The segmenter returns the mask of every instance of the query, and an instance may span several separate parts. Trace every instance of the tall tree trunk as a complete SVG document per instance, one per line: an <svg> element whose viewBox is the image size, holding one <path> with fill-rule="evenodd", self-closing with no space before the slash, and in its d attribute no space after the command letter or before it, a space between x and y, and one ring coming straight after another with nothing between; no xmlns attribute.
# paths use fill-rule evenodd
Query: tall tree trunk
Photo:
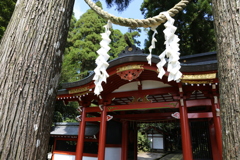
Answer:
<svg viewBox="0 0 240 160"><path fill-rule="evenodd" d="M221 112L223 143L223 160L240 160L240 133L239 135L240 128L240 0L212 0L213 5L214 21L215 26L217 41L218 65L218 69L220 84L220 96Z"/></svg>
<svg viewBox="0 0 240 160"><path fill-rule="evenodd" d="M46 160L50 128L51 124L58 81L60 74L63 53L73 8L74 0L18 0L14 12L0 45L0 132L0 160L33 160L38 159Z"/></svg>

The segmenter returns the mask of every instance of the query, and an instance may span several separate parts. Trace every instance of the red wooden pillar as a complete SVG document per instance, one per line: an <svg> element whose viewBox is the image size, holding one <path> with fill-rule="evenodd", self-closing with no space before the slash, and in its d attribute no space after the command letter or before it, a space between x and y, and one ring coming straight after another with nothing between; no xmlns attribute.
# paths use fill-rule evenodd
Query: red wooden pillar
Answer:
<svg viewBox="0 0 240 160"><path fill-rule="evenodd" d="M105 158L105 153L106 139L106 135L107 119L107 111L105 106L103 106L102 109L103 109L101 115L100 131L99 136L99 141L98 156L98 160L104 160Z"/></svg>
<svg viewBox="0 0 240 160"><path fill-rule="evenodd" d="M211 143L212 153L213 160L222 160L221 155L222 155L219 151L218 147L216 147L217 145L216 136L215 132L216 133L215 131L214 124L210 122L209 125L210 139Z"/></svg>
<svg viewBox="0 0 240 160"><path fill-rule="evenodd" d="M78 133L78 137L76 151L76 160L82 160L83 154L84 141L85 137L85 130L86 124L85 120L86 114L85 107L82 108L81 120L79 129Z"/></svg>
<svg viewBox="0 0 240 160"><path fill-rule="evenodd" d="M214 99L212 99L212 107L213 119L214 125L216 136L217 144L217 148L218 148L221 155L222 155L222 133L221 128L220 113L217 97L218 96L214 96ZM221 158L222 160L222 157Z"/></svg>
<svg viewBox="0 0 240 160"><path fill-rule="evenodd" d="M181 132L182 141L183 157L184 160L193 160L192 151L192 149L190 137L189 124L187 112L186 102L182 99L180 101L181 106L179 107L180 113Z"/></svg>
<svg viewBox="0 0 240 160"><path fill-rule="evenodd" d="M122 151L121 160L127 160L128 150L128 123L127 121L123 121L122 124Z"/></svg>
<svg viewBox="0 0 240 160"><path fill-rule="evenodd" d="M138 132L137 123L134 123L134 160L137 160L138 148L137 149L138 136Z"/></svg>

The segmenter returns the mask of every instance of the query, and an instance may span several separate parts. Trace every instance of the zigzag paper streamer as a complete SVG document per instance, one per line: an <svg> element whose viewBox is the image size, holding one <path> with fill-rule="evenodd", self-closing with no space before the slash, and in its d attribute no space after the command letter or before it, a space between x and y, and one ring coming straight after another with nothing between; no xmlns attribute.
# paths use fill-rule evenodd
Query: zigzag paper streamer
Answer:
<svg viewBox="0 0 240 160"><path fill-rule="evenodd" d="M158 26L153 26L155 27L151 27L151 30L155 32L153 33L152 37L151 46L149 48L149 52L150 52L148 56L147 55L148 64L151 65L152 51L153 48L154 50L155 46L155 42L157 42L156 38L155 40L155 35L158 33L156 29Z"/></svg>
<svg viewBox="0 0 240 160"><path fill-rule="evenodd" d="M180 53L179 52L179 45L178 43L180 39L179 39L177 35L175 35L175 32L177 28L173 25L174 21L174 19L170 16L168 12L163 12L159 14L163 14L166 16L167 20L167 21L164 25L166 29L163 31L165 36L165 41L164 43L166 47L165 51L162 52L159 57L160 58L160 62L157 65L157 66L159 70L158 78L159 76L160 80L165 73L163 67L166 63L165 56L169 58L168 63L167 71L169 72L168 81L174 80L178 82L182 75L183 74L179 71L181 67L180 65L179 58Z"/></svg>
<svg viewBox="0 0 240 160"><path fill-rule="evenodd" d="M106 70L109 65L107 61L108 60L110 56L106 53L110 50L110 47L108 46L111 41L111 40L109 37L111 33L110 29L112 25L111 21L108 21L107 25L104 26L105 29L105 33L101 33L102 40L100 43L101 48L96 52L99 54L99 55L95 62L97 65L98 66L94 69L95 75L93 78L95 85L94 93L97 95L98 95L103 91L102 84L103 80L106 84L106 80L108 76L109 78L108 72L107 74Z"/></svg>

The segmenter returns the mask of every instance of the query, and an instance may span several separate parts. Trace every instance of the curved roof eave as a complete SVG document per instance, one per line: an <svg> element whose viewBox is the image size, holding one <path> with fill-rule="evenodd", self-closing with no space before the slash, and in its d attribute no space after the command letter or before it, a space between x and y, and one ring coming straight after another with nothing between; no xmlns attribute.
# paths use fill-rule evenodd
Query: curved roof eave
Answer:
<svg viewBox="0 0 240 160"><path fill-rule="evenodd" d="M209 58L211 59L205 58L205 60L200 62L199 61L195 62L193 60L189 63L181 63L181 67L180 71L183 72L195 72L212 71L216 71L217 69L217 63L216 56L216 52L206 52L208 53L204 53L193 55L180 57L180 61L182 59L197 59L200 57L214 56L214 58ZM147 62L146 56L147 57L148 55L146 54L129 54L131 55L127 55L119 57L110 61L109 60L109 65L108 69L113 67L119 65L126 63L133 62ZM67 83L63 83L62 86L62 88L71 88L79 86L84 85L91 82L93 78L94 74L94 72L91 72L89 76L86 77L79 81ZM155 64L159 62L159 57L155 55L153 55L152 58L152 63L156 63ZM63 94L67 91L61 90L57 91L62 94Z"/></svg>

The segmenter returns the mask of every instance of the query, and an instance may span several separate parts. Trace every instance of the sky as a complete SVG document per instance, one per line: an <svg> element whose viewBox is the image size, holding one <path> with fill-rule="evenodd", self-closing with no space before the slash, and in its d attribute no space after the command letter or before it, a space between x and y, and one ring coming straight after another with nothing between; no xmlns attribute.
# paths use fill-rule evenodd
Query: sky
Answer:
<svg viewBox="0 0 240 160"><path fill-rule="evenodd" d="M127 9L122 12L118 12L118 11L114 9L117 7L113 6L112 8L108 8L107 9L105 0L100 0L103 6L103 10L118 17L130 18L139 19L144 19L144 16L141 14L140 7L143 1L144 0L132 0ZM75 16L77 19L90 8L86 3L84 0L75 0L74 9ZM142 30L141 35L138 39L141 43L141 44L140 48L143 49L144 47L144 41L147 37L147 33L143 31L143 27ZM113 25L113 29L117 29L121 30L122 33L126 33L128 31L128 27L124 27L117 25Z"/></svg>

